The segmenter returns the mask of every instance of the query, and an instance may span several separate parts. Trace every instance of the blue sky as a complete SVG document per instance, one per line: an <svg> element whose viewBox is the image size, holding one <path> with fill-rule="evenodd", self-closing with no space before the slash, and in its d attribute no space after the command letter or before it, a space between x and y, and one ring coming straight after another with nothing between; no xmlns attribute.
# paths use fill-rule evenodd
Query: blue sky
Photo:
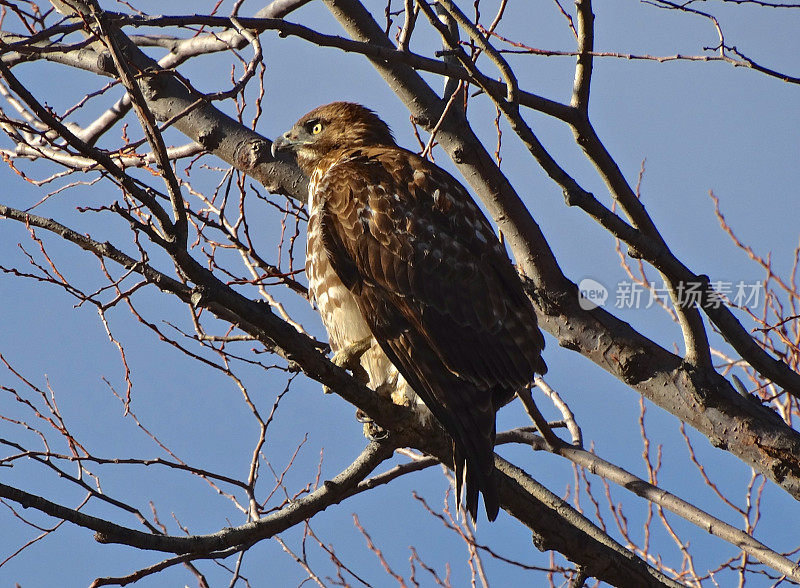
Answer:
<svg viewBox="0 0 800 588"><path fill-rule="evenodd" d="M771 252L777 273L788 274L798 242L800 166L798 87L724 63L635 61L598 57L593 80L591 114L599 134L632 184L645 160L641 198L672 249L690 268L715 280L757 282L764 274L718 227L709 193L712 189L738 235L764 257ZM124 413L106 381L124 393L124 374L117 348L110 342L95 310L52 286L0 274L0 354L39 387L51 386L70 430L99 456L157 457L165 454ZM199 467L245 478L258 430L231 379L186 358L152 334L120 306L109 314L111 331L123 345L132 373L132 409L140 420L180 457ZM380 565L353 524L353 512L398 573L409 575L410 546L443 577L449 565L453 586L469 585L464 544L426 513L412 491L441 511L447 484L437 467L333 507L310 522L313 530L339 557L373 585L387 585ZM415 148L406 110L365 59L267 32L262 37L267 72L265 110L257 131L274 138L314 106L335 100L355 100L376 109L393 128L400 145ZM365 444L353 407L301 376L294 381L269 430L264 456L279 473L302 444L284 483L294 493L313 479L321 454L323 476L333 476L348 464ZM539 222L566 274L575 281L591 276L613 292L625 278L611 238L581 211L567 208L560 193L503 123L503 168ZM638 394L547 336L548 382L570 403L586 438L603 457L643 476ZM150 514L149 500L171 533L181 534L178 522L199 534L244 522L243 515L204 481L154 466L98 467L104 491ZM67 524L0 568L0 582L24 586L87 585L96 576L122 575L160 560L159 555L95 544L90 532ZM596 3L596 50L657 55L698 54L717 39L707 20L637 2L613 0ZM799 11L704 3L716 10L730 43L773 68L797 75ZM645 423L654 444L664 444L660 484L728 522L741 527L740 517L721 505L689 463L676 418L648 403ZM109 202L118 197L115 187L103 184L79 186L56 195L35 211L133 252L126 226L110 217L77 213L76 207ZM573 50L572 36L552 2L511 2L498 33L538 48ZM58 66L33 64L14 69L41 101L63 110L105 82ZM604 203L608 193L564 126L530 111L524 115L557 160ZM521 87L553 99L568 101L573 71L572 57L512 56ZM783 491L767 484L757 537L778 551L797 548L798 507ZM243 570L253 586L298 585L306 574L272 539L249 550ZM548 565L548 557L532 548L529 531L503 513L495 524L480 523L477 539L505 556L533 565ZM696 452L712 477L735 503L742 504L750 469L690 430ZM18 461L0 480L67 505L76 505L83 495L40 466ZM513 446L499 450L559 495L574 483L572 466L563 460ZM89 291L103 283L96 260L51 237L43 238L48 251L69 276ZM637 308L613 311L662 345L681 349L680 331L661 310ZM185 309L150 286L133 298L137 308L172 336L181 338L161 320L191 328ZM240 366L236 369L264 414L287 383L285 372ZM700 572L737 553L731 547L672 516L675 527L690 538ZM229 87L229 56L201 58L184 70L197 87L210 91ZM18 243L38 254L24 227L6 220L0 224L0 265L29 268ZM263 251L274 253L281 218L251 197L251 229ZM0 167L4 203L24 209L39 200L48 189L31 187L6 167ZM37 535L0 504L0 561ZM270 290L313 335L325 337L321 323L306 303L282 288ZM476 133L494 145L494 109L486 97L476 97L469 109ZM319 2L310 4L288 18L336 35L341 29ZM646 504L612 485L611 496L621 502L634 537L641 540ZM497 586L532 580L530 573L484 558L490 580ZM654 526L651 547L671 566L680 567L681 556L661 526ZM180 565L138 586L194 585L194 579ZM192 172L192 186L210 193L221 174L197 166ZM498 431L527 423L523 412L514 403L499 414ZM334 575L328 555L309 539L309 556L320 575ZM36 436L7 421L0 421L0 436L37 445ZM93 502L88 512L136 527L135 519ZM198 564L213 586L228 582L229 572L208 562ZM0 396L1 413L16 419L31 414L9 396ZM112 92L75 117L83 124L119 95ZM211 7L178 1L168 6L171 13L208 11ZM20 166L38 178L53 172L55 166L38 163ZM301 551L302 528L281 536L295 551ZM423 35L411 45L417 52L435 46L435 37ZM0 367L0 386L24 387ZM142 2L135 5L152 14L163 10L163 3ZM437 163L454 171L444 152L435 151ZM49 526L53 520L25 511L33 522ZM593 490L603 505L602 483L592 477ZM272 476L262 466L263 488L271 488ZM241 14L251 14L262 6L245 2ZM721 586L736 579L732 572L721 573ZM496 3L483 2L483 13L492 14ZM422 586L433 580L417 567ZM539 396L545 414L557 415ZM380 15L382 3L367 2ZM239 350L252 357L250 343ZM437 89L441 80L425 75ZM301 246L294 267L302 266ZM714 335L714 344L730 352Z"/></svg>

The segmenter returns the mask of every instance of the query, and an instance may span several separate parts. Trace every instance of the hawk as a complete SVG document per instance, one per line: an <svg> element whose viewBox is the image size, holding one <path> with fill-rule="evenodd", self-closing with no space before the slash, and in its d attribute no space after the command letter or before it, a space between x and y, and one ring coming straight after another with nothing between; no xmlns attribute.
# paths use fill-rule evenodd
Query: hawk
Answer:
<svg viewBox="0 0 800 588"><path fill-rule="evenodd" d="M354 103L336 102L313 109L273 143L273 152L292 151L301 169L309 176L309 214L306 269L310 294L321 314L334 353L370 341L360 361L369 378L368 386L379 392L391 389L393 401L417 407L420 400L452 438L457 498L475 521L479 496L482 492L488 520L495 520L500 506L494 476L495 412L547 368L541 356L544 345L535 314L518 275L489 222L462 185L442 168L396 144L389 128L373 111Z"/></svg>

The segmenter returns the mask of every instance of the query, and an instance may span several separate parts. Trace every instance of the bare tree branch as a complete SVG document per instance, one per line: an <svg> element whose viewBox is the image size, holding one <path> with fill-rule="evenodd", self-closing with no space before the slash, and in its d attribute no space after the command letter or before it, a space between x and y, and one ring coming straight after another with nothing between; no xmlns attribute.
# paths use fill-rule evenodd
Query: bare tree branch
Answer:
<svg viewBox="0 0 800 588"><path fill-rule="evenodd" d="M515 442L529 444L536 450L551 451L596 474L612 481L621 487L665 508L706 531L734 545L788 578L800 582L800 564L792 561L776 552L746 533L714 517L686 501L665 490L651 484L642 479L588 451L562 443L554 448L543 438L522 430L515 430L498 434L498 443Z"/></svg>
<svg viewBox="0 0 800 588"><path fill-rule="evenodd" d="M350 466L332 479L325 481L321 487L308 495L293 502L279 511L253 522L234 528L224 529L214 534L185 537L152 534L121 526L111 522L67 508L40 497L0 483L0 496L19 503L25 508L34 508L50 515L96 531L95 539L99 542L124 544L143 549L183 554L208 554L250 544L254 542L274 535L308 518L345 498L348 490L364 478L378 465L393 455L393 446L372 442Z"/></svg>

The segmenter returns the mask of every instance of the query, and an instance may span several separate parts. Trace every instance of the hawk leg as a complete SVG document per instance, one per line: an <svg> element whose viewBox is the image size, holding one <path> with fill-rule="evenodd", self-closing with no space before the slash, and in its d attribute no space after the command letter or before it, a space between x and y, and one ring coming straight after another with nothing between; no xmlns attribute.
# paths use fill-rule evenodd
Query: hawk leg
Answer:
<svg viewBox="0 0 800 588"><path fill-rule="evenodd" d="M331 358L331 362L344 369L350 370L353 376L358 382L366 385L369 381L369 377L360 362L360 360L364 353L369 350L373 343L374 338L370 336L350 344L344 348L335 352ZM329 387L323 385L323 392L327 394L332 392Z"/></svg>

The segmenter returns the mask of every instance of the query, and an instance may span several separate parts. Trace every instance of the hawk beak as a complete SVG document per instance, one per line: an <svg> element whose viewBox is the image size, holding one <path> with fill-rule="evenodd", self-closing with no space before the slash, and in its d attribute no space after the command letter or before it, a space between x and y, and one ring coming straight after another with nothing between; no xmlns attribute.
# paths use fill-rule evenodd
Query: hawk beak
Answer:
<svg viewBox="0 0 800 588"><path fill-rule="evenodd" d="M275 139L271 146L271 153L274 159L277 154L283 152L295 150L297 143L289 138L287 133L282 136Z"/></svg>

